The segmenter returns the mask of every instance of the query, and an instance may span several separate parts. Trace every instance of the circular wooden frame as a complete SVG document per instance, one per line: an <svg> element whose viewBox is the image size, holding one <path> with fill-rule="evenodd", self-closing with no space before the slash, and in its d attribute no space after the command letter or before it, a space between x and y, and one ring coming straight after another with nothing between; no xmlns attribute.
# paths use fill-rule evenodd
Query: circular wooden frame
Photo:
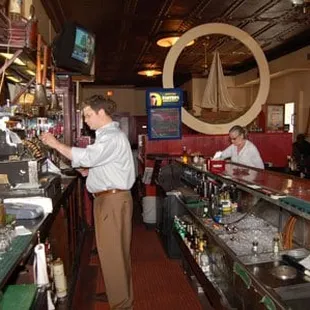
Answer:
<svg viewBox="0 0 310 310"><path fill-rule="evenodd" d="M174 68L177 60L182 51L190 41L194 40L198 37L213 34L221 34L236 38L244 44L252 53L257 63L259 72L260 80L259 89L255 100L251 107L242 116L231 122L224 124L211 124L200 120L182 108L182 122L186 124L189 127L199 132L207 134L226 134L232 126L236 125L245 126L255 119L261 110L261 106L266 102L269 91L270 83L270 76L268 63L263 51L255 40L246 32L234 26L221 23L208 23L195 27L184 33L176 43L170 49L165 60L163 71L163 88L174 88L173 77Z"/></svg>

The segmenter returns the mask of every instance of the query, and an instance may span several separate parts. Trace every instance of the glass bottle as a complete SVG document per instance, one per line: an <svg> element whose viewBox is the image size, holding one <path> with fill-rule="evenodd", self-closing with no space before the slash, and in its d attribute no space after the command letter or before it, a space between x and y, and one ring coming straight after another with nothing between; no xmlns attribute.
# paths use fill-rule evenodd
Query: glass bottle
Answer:
<svg viewBox="0 0 310 310"><path fill-rule="evenodd" d="M10 246L5 227L0 227L0 259L2 259L1 256L3 254L8 250L9 246Z"/></svg>
<svg viewBox="0 0 310 310"><path fill-rule="evenodd" d="M252 252L255 259L258 255L258 241L256 235L252 243Z"/></svg>
<svg viewBox="0 0 310 310"><path fill-rule="evenodd" d="M207 245L206 240L202 240L199 247L200 253L200 260L199 264L202 270L205 274L208 274L210 271L210 263L209 256L207 252Z"/></svg>
<svg viewBox="0 0 310 310"><path fill-rule="evenodd" d="M276 234L273 239L273 253L271 257L276 260L278 260L280 257L280 239L279 234Z"/></svg>
<svg viewBox="0 0 310 310"><path fill-rule="evenodd" d="M189 155L188 157L187 147L185 146L183 146L182 157L182 161L185 165L186 164L188 163Z"/></svg>

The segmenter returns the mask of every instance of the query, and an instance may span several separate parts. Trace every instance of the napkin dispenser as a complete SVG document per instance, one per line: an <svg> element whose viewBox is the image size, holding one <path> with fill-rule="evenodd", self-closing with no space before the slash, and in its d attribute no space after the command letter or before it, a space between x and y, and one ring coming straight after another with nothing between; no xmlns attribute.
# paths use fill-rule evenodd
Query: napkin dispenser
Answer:
<svg viewBox="0 0 310 310"><path fill-rule="evenodd" d="M225 169L225 160L217 159L208 159L207 162L207 170L208 170L213 173L220 173L224 171Z"/></svg>

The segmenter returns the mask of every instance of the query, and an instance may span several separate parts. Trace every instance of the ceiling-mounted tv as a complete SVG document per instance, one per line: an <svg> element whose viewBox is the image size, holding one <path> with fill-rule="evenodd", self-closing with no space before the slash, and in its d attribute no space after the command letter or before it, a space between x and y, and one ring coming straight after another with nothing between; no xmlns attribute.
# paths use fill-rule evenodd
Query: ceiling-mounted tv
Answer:
<svg viewBox="0 0 310 310"><path fill-rule="evenodd" d="M70 71L74 73L78 73L86 75L90 74L94 59L95 53L95 35L90 31L74 22L69 22L64 25L63 30L58 34L53 42L52 47L53 58L56 66Z"/></svg>

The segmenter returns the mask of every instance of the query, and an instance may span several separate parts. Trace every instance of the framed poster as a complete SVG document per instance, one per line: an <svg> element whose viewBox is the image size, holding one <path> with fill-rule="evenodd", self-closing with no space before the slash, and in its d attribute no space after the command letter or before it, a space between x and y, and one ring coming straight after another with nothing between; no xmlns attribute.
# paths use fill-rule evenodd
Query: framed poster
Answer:
<svg viewBox="0 0 310 310"><path fill-rule="evenodd" d="M148 137L150 140L169 139L181 139L181 108L177 107L172 108L156 108L148 110Z"/></svg>
<svg viewBox="0 0 310 310"><path fill-rule="evenodd" d="M283 131L284 129L284 113L285 109L284 108L284 104L267 104L266 123L266 131L268 132Z"/></svg>

